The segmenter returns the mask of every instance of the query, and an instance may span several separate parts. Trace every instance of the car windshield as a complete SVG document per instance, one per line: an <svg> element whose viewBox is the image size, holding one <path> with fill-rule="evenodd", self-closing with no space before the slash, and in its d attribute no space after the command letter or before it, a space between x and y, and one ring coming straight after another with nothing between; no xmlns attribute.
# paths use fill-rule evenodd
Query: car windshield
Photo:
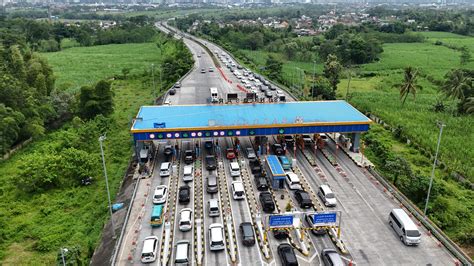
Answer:
<svg viewBox="0 0 474 266"><path fill-rule="evenodd" d="M326 198L330 199L335 198L334 194L332 193L328 193L327 195L326 193Z"/></svg>
<svg viewBox="0 0 474 266"><path fill-rule="evenodd" d="M412 237L419 237L421 235L419 231L417 230L407 230L406 233L407 236Z"/></svg>
<svg viewBox="0 0 474 266"><path fill-rule="evenodd" d="M187 196L188 194L187 189L184 189L180 190L179 194L181 195L179 196Z"/></svg>
<svg viewBox="0 0 474 266"><path fill-rule="evenodd" d="M244 225L243 228L243 232L245 236L252 236L252 230L251 225Z"/></svg>
<svg viewBox="0 0 474 266"><path fill-rule="evenodd" d="M154 255L151 253L142 253L142 257L151 257Z"/></svg>

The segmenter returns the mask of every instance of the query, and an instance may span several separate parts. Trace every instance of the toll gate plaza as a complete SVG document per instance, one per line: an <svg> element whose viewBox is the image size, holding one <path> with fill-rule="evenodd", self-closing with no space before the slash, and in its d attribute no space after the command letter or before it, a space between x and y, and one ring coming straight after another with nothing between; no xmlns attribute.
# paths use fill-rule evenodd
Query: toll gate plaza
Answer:
<svg viewBox="0 0 474 266"><path fill-rule="evenodd" d="M335 101L315 101L257 104L221 105L187 105L165 106L142 106L137 115L131 129L135 143L146 141L159 140L218 137L228 137L303 134L324 133L331 133L335 132L352 134L352 149L358 151L359 145L360 133L368 131L371 120L345 101L339 100Z"/></svg>

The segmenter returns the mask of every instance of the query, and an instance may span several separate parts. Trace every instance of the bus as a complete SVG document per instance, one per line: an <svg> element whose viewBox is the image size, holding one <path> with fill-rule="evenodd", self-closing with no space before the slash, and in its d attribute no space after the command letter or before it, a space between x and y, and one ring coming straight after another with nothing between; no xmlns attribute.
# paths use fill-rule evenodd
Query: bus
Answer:
<svg viewBox="0 0 474 266"><path fill-rule="evenodd" d="M211 87L210 90L211 98L211 102L218 102L219 100L218 93L218 89L214 87Z"/></svg>
<svg viewBox="0 0 474 266"><path fill-rule="evenodd" d="M164 205L156 205L154 206L153 207L150 223L152 227L158 227L162 225L163 221L163 209Z"/></svg>

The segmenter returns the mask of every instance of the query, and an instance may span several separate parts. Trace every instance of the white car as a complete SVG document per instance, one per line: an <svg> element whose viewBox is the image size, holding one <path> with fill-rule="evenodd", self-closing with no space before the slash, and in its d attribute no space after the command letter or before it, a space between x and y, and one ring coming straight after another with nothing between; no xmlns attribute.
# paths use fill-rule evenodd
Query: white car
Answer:
<svg viewBox="0 0 474 266"><path fill-rule="evenodd" d="M179 230L184 232L192 229L192 209L188 208L185 208L180 211Z"/></svg>
<svg viewBox="0 0 474 266"><path fill-rule="evenodd" d="M194 174L194 170L192 165L186 165L184 166L183 175L183 181L187 182L192 181L193 181Z"/></svg>
<svg viewBox="0 0 474 266"><path fill-rule="evenodd" d="M306 135L302 135L302 137L305 143L312 143L313 141L310 135L304 134Z"/></svg>
<svg viewBox="0 0 474 266"><path fill-rule="evenodd" d="M157 257L158 245L159 240L157 236L149 236L148 238L147 236L143 242L143 246L141 254L141 262L144 263L150 263L155 261Z"/></svg>
<svg viewBox="0 0 474 266"><path fill-rule="evenodd" d="M161 164L160 171L160 177L168 177L170 175L171 163L169 162L165 162Z"/></svg>
<svg viewBox="0 0 474 266"><path fill-rule="evenodd" d="M166 185L160 185L156 187L154 192L153 201L154 204L163 204L166 202L168 194L168 189Z"/></svg>
<svg viewBox="0 0 474 266"><path fill-rule="evenodd" d="M209 236L210 242L209 240L210 250L213 251L225 250L224 239L224 228L222 224L218 223L214 223L209 226Z"/></svg>
<svg viewBox="0 0 474 266"><path fill-rule="evenodd" d="M230 165L230 174L232 177L236 177L240 176L240 168L238 163L236 162L231 162Z"/></svg>
<svg viewBox="0 0 474 266"><path fill-rule="evenodd" d="M236 200L244 199L245 197L244 187L242 182L240 181L235 181L231 183L231 185L233 197Z"/></svg>

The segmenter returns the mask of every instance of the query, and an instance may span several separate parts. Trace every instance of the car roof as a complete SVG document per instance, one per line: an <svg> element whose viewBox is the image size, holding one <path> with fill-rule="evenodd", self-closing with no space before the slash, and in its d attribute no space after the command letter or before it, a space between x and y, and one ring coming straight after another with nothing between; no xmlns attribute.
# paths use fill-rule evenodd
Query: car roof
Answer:
<svg viewBox="0 0 474 266"><path fill-rule="evenodd" d="M244 190L244 189L243 185L241 181L234 181L233 183L232 181L232 186L233 186L235 190Z"/></svg>
<svg viewBox="0 0 474 266"><path fill-rule="evenodd" d="M150 253L154 251L153 246L154 241L158 241L159 240L155 237L157 236L150 236L146 238L145 238L142 251L144 253Z"/></svg>
<svg viewBox="0 0 474 266"><path fill-rule="evenodd" d="M164 189L168 188L165 186L167 185L160 185L155 188L155 193L159 193L158 192L162 193Z"/></svg>
<svg viewBox="0 0 474 266"><path fill-rule="evenodd" d="M190 220L191 218L192 210L189 208L185 208L180 211L181 217L181 219L186 220Z"/></svg>

